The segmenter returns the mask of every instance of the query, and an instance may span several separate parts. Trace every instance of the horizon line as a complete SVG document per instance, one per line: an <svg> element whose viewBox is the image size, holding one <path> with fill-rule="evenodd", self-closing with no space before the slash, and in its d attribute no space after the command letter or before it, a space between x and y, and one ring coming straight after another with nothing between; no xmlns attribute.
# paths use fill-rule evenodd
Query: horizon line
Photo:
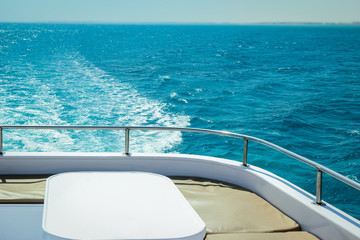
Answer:
<svg viewBox="0 0 360 240"><path fill-rule="evenodd" d="M0 21L1 24L7 23L8 24L14 23L21 24L88 24L119 25L220 25L239 26L270 25L295 26L314 26L318 25L325 26L339 26L343 25L352 26L360 26L360 21L346 22L319 22L313 21L315 22L306 21L308 22L294 21L262 22L251 22L237 23L225 22L221 23L213 22L124 22L96 21Z"/></svg>

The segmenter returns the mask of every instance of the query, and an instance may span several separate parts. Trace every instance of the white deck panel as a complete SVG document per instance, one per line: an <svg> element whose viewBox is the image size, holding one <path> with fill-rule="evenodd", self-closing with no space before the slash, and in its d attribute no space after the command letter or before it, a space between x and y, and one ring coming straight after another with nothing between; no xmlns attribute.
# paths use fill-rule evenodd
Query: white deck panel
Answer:
<svg viewBox="0 0 360 240"><path fill-rule="evenodd" d="M51 236L67 239L169 239L202 240L205 235L205 224L169 178L156 174L140 172L74 172L54 175L47 180L43 219L43 230Z"/></svg>

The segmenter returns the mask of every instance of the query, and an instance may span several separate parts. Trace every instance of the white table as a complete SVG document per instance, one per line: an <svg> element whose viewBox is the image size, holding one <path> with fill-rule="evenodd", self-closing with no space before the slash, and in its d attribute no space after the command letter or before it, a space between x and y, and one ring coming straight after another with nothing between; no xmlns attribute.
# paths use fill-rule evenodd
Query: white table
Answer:
<svg viewBox="0 0 360 240"><path fill-rule="evenodd" d="M156 174L140 172L76 172L54 175L48 179L46 188L43 218L43 229L48 239L58 239L54 236L66 239L171 239L180 238L184 240L202 240L205 235L205 224L169 178Z"/></svg>

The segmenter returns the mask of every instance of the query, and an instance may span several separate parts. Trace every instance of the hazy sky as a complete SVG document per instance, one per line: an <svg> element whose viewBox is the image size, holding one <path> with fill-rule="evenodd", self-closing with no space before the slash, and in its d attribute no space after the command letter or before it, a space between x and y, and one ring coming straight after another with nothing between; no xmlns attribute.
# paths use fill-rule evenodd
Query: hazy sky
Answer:
<svg viewBox="0 0 360 240"><path fill-rule="evenodd" d="M100 22L123 23L247 23L270 22L343 22L347 23L356 21L360 21L360 0L0 0L0 22L51 22L55 21L68 22Z"/></svg>

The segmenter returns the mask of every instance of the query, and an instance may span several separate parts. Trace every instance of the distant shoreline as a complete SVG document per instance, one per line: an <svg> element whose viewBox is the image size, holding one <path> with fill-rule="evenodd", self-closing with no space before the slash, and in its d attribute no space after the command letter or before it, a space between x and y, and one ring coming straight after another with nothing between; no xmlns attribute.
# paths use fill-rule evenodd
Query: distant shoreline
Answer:
<svg viewBox="0 0 360 240"><path fill-rule="evenodd" d="M243 23L214 23L208 22L210 23L186 22L93 22L87 21L79 22L73 21L75 22L63 21L41 21L37 22L36 21L32 22L0 22L0 24L77 24L81 25L82 24L87 25L85 24L97 25L95 24L104 25L200 25L198 26L204 25L234 26L360 26L360 21L353 22L349 23L339 22L340 23L332 22L265 22Z"/></svg>

